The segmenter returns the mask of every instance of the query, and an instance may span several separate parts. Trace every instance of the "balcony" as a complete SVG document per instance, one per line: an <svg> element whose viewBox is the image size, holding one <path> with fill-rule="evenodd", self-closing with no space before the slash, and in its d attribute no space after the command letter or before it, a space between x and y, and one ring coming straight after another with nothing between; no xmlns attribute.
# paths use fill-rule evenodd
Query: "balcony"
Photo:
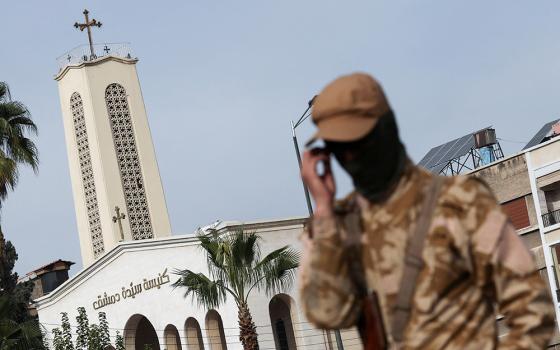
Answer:
<svg viewBox="0 0 560 350"><path fill-rule="evenodd" d="M544 228L545 227L560 223L560 209L543 214L542 216L543 224Z"/></svg>
<svg viewBox="0 0 560 350"><path fill-rule="evenodd" d="M57 62L59 71L69 65L78 65L82 63L92 61L107 56L111 56L129 59L135 58L130 47L130 43L105 43L101 44L93 44L93 56L89 45L82 45L75 48L58 57Z"/></svg>

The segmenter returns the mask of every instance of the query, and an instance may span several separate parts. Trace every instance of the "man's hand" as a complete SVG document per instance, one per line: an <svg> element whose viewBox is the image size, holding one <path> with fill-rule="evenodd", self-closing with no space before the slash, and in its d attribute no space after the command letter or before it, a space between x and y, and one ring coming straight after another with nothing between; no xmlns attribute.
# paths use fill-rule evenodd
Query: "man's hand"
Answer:
<svg viewBox="0 0 560 350"><path fill-rule="evenodd" d="M331 170L329 153L325 150L316 148L314 149L305 151L303 155L301 174L304 182L307 186L316 203L315 217L329 217L333 215L333 205L336 189L334 178ZM323 162L324 172L322 175L318 175L317 168L319 162Z"/></svg>

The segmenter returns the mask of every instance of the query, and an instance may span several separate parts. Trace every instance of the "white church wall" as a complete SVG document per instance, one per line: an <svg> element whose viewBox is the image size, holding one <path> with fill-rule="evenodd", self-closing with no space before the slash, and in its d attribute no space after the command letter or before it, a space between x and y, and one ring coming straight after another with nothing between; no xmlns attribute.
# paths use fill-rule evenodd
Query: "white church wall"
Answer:
<svg viewBox="0 0 560 350"><path fill-rule="evenodd" d="M77 307L85 307L91 322L95 322L99 311L106 312L113 340L117 329L122 333L128 320L134 315L139 314L144 316L151 322L157 333L161 344L165 343L164 330L170 324L177 328L183 349L187 349L187 341L185 331L185 322L190 317L194 317L200 326L205 349L210 349L206 321L207 309L198 307L190 297L184 298L182 289L173 289L170 284L178 278L172 273L177 269L187 268L195 272L207 272L206 257L193 236L182 236L151 240L125 242L121 244L47 296L38 300L38 310L40 322L50 331L61 323L60 312L68 312L72 326L76 326ZM285 293L291 301L290 310L297 347L303 349L330 349L335 347L334 335L314 329L306 320L299 305L299 299L297 283ZM302 231L302 219L297 219L246 225L245 229L250 230L255 229L262 238L261 247L263 256L275 249L288 245L300 251L299 235ZM249 306L258 332L261 349L275 349L275 345L269 311L269 303L273 296L268 296L262 291L253 293L249 300ZM228 298L228 302L217 310L222 319L228 349L240 349L237 312L237 307L232 299ZM144 277L148 280L159 277L167 269L168 282L157 288L148 289L144 288ZM123 288L130 289L130 282L134 285L142 284L142 291L133 297L123 298ZM96 309L98 300L103 299L106 293L108 297L119 295L112 304ZM233 225L228 230L238 227ZM47 337L52 338L52 333Z"/></svg>

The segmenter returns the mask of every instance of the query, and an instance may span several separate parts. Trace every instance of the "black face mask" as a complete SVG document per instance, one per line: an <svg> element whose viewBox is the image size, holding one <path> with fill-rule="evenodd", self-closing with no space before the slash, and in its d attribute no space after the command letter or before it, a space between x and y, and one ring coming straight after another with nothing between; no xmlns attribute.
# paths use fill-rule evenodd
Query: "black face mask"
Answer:
<svg viewBox="0 0 560 350"><path fill-rule="evenodd" d="M393 113L389 113L380 118L372 131L362 139L352 142L336 142L326 141L327 148L331 151L344 170L351 176L356 191L372 202L380 202L387 198L392 185L400 179L406 162L406 152L399 138L396 122Z"/></svg>

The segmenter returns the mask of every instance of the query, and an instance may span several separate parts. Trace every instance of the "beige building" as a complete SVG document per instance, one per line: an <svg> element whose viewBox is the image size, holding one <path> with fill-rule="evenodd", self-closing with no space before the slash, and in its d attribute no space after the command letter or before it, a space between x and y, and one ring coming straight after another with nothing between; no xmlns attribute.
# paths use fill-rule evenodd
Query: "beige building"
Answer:
<svg viewBox="0 0 560 350"><path fill-rule="evenodd" d="M87 266L122 241L167 237L171 232L166 203L136 68L137 59L132 57L126 44L107 45L93 48L99 55L84 56L80 48L64 55L60 69L55 79L58 83L78 229L83 266Z"/></svg>
<svg viewBox="0 0 560 350"><path fill-rule="evenodd" d="M526 245L533 253L540 275L547 281L554 300L557 322L560 318L558 298L559 292L558 278L560 274L560 269L556 252L560 253L560 138L553 138L543 143L537 144L509 157L501 159L486 166L475 169L471 174L481 178L490 186L504 210L509 216L518 233ZM560 349L560 337L558 329L551 343L551 348ZM501 323L501 333L507 332L507 327Z"/></svg>

